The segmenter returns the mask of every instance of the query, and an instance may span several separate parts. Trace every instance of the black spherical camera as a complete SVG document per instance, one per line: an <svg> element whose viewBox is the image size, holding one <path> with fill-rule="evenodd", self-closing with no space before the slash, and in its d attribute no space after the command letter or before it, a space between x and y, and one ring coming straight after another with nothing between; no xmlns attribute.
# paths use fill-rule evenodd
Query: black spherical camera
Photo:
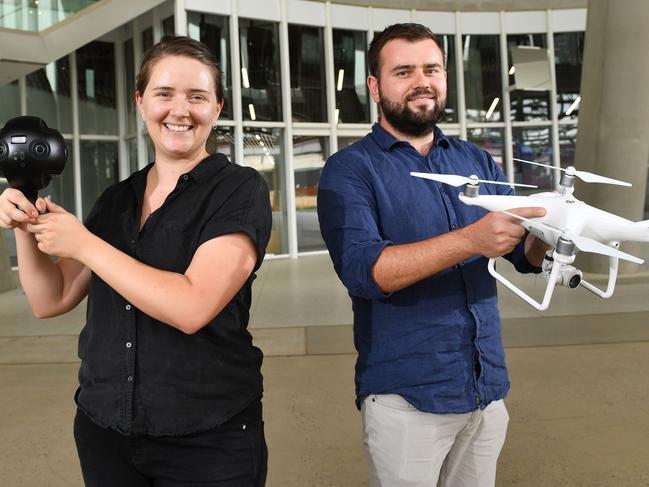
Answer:
<svg viewBox="0 0 649 487"><path fill-rule="evenodd" d="M0 131L0 174L4 176L12 187L21 191L30 201L35 202L39 191L48 185L53 175L60 175L64 168L68 157L68 151L62 135L55 129L48 127L44 120L33 116L20 116L9 120Z"/></svg>

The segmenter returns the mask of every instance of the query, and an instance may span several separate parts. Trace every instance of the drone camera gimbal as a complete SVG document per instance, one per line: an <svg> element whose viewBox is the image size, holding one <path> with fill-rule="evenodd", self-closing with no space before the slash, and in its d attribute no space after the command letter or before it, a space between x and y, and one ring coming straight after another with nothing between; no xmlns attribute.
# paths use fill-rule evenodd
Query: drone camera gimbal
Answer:
<svg viewBox="0 0 649 487"><path fill-rule="evenodd" d="M47 186L54 175L60 175L67 161L68 151L62 136L56 129L49 128L43 119L32 116L21 116L10 119L0 131L0 175L4 176L12 187L21 191L30 201L35 202L39 190Z"/></svg>

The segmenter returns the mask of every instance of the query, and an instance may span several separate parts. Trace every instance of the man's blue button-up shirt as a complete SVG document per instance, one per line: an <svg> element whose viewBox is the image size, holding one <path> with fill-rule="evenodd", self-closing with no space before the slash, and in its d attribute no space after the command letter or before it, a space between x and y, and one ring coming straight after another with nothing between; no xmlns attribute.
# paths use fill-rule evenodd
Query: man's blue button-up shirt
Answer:
<svg viewBox="0 0 649 487"><path fill-rule="evenodd" d="M469 143L445 136L439 128L435 128L434 143L427 156L422 156L409 143L398 140L376 123L369 135L330 157L323 170L318 190L318 214L322 233L338 275L348 290L353 302L355 346L359 354L356 367L356 393L359 401L370 394L389 393L399 394L420 410L438 413L462 413L482 408L506 395L509 385L502 342L495 281L487 271L487 258L476 256L394 293L383 293L371 276L371 267L386 246L420 241L446 233L473 223L487 213L483 208L463 204L458 198L461 188L409 176L410 171L470 175L475 174L481 179L505 181L505 176L488 153ZM522 272L539 271L526 261L522 242L507 258ZM511 187L482 184L480 190L482 194L510 194Z"/></svg>

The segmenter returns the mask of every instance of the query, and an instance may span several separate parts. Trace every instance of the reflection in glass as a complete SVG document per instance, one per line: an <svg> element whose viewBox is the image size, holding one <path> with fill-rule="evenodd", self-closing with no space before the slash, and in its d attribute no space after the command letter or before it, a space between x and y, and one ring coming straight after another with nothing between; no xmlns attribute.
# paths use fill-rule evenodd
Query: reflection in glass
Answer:
<svg viewBox="0 0 649 487"><path fill-rule="evenodd" d="M467 122L501 121L502 117L501 113L502 107L502 85L500 71L499 35L462 35L466 107Z"/></svg>
<svg viewBox="0 0 649 487"><path fill-rule="evenodd" d="M289 48L291 92L292 118L294 122L327 122L324 59L323 28L298 25L289 25Z"/></svg>
<svg viewBox="0 0 649 487"><path fill-rule="evenodd" d="M217 153L217 152L223 154L232 162L237 162L233 160L234 156L234 147L235 143L234 136L234 128L226 126L226 127L217 126L216 130L214 130L206 145L206 149L210 154Z"/></svg>
<svg viewBox="0 0 649 487"><path fill-rule="evenodd" d="M76 51L77 67L77 89L79 101L79 124L81 133L86 134L117 135L118 131L114 53L114 43L108 42L94 41L84 46Z"/></svg>
<svg viewBox="0 0 649 487"><path fill-rule="evenodd" d="M135 80L134 51L133 40L129 39L123 43L124 57L125 89L125 96L126 130L126 134L135 134L137 129L136 122L135 91Z"/></svg>
<svg viewBox="0 0 649 487"><path fill-rule="evenodd" d="M504 152L503 148L504 134L504 128L486 127L481 127L479 128L469 128L467 131L467 140L473 143L489 153L496 163L504 170Z"/></svg>
<svg viewBox="0 0 649 487"><path fill-rule="evenodd" d="M282 129L260 128L244 128L243 138L244 150L244 160L242 165L252 167L258 171L264 178L269 188L273 219L273 226L270 241L267 248L267 253L278 254L288 253L288 240L286 207L285 168Z"/></svg>
<svg viewBox="0 0 649 487"><path fill-rule="evenodd" d="M239 19L240 55L243 116L245 120L270 121L282 121L280 75L279 44L278 23L259 20Z"/></svg>
<svg viewBox="0 0 649 487"><path fill-rule="evenodd" d="M551 127L512 127L513 157L534 162L552 165L552 156L550 136ZM554 189L553 175L554 171L552 169L521 163L514 163L515 182L519 183L536 185L540 188L531 190L532 193L540 190L538 189ZM529 192L522 188L518 188L517 193Z"/></svg>
<svg viewBox="0 0 649 487"><path fill-rule="evenodd" d="M363 137L353 136L340 136L337 138L338 146L338 150L341 150L351 145L362 138Z"/></svg>
<svg viewBox="0 0 649 487"><path fill-rule="evenodd" d="M74 166L73 161L74 157L73 150L73 141L66 138L65 142L68 149L68 159L64 170L61 175L53 177L48 187L39 193L42 195L50 195L53 201L63 207L69 212L76 213L76 208L74 190Z"/></svg>
<svg viewBox="0 0 649 487"><path fill-rule="evenodd" d="M176 34L175 33L175 20L174 15L171 15L163 20L162 22L162 26L163 36L172 35ZM191 15L189 12L187 16Z"/></svg>
<svg viewBox="0 0 649 487"><path fill-rule="evenodd" d="M222 74L225 101L223 109L220 116L221 119L232 119L232 89L230 69L229 24L228 17L208 14L204 14L192 12L188 12L188 36L197 40L208 46L219 62Z"/></svg>
<svg viewBox="0 0 649 487"><path fill-rule="evenodd" d="M130 174L138 170L138 161L137 142L135 136L126 141L126 145L128 160L128 169Z"/></svg>
<svg viewBox="0 0 649 487"><path fill-rule="evenodd" d="M579 97L583 59L584 37L584 32L567 32L554 34L555 62L556 78L557 100L557 111L559 119L571 119L576 120L578 116L580 99Z"/></svg>
<svg viewBox="0 0 649 487"><path fill-rule="evenodd" d="M19 94L18 81L11 82L13 83L0 86L0 125L3 127L7 120L15 117L20 116L20 99Z"/></svg>
<svg viewBox="0 0 649 487"><path fill-rule="evenodd" d="M367 43L367 33L359 31L333 29L334 73L336 86L335 91L338 118L334 123L365 123L370 122L370 98L366 83L367 77L366 59Z"/></svg>
<svg viewBox="0 0 649 487"><path fill-rule="evenodd" d="M80 145L81 175L82 201L83 217L84 219L93 207L97 199L103 192L107 188L118 181L118 146L117 142L109 141L91 141L81 140Z"/></svg>
<svg viewBox="0 0 649 487"><path fill-rule="evenodd" d="M0 2L0 27L13 29L28 30L26 31L37 32L42 31L69 17L99 1L100 0L68 0L64 1L52 0L12 0L6 1Z"/></svg>
<svg viewBox="0 0 649 487"><path fill-rule="evenodd" d="M550 110L549 106L550 94L549 90L533 90L513 89L510 94L511 119L517 121L549 120L550 116ZM515 71L512 59L512 48L516 46L522 46L535 47L546 50L547 46L546 34L521 34L519 35L507 35L509 76L509 86L515 85Z"/></svg>
<svg viewBox="0 0 649 487"><path fill-rule="evenodd" d="M302 252L326 249L325 245L320 233L317 211L317 195L319 178L326 159L329 155L328 138L319 136L295 136L293 140L293 156L295 187L295 197L298 245L298 251Z"/></svg>
<svg viewBox="0 0 649 487"><path fill-rule="evenodd" d="M574 165L577 139L577 125L569 125L559 124L559 137L560 159L560 163L562 167L566 167L570 165Z"/></svg>
<svg viewBox="0 0 649 487"><path fill-rule="evenodd" d="M458 123L457 106L457 88L455 60L455 52L454 35L437 35L442 44L445 58L445 67L447 71L447 101L444 118L443 118L441 123Z"/></svg>
<svg viewBox="0 0 649 487"><path fill-rule="evenodd" d="M72 133L72 128L69 63L67 56L26 76L27 98L27 113L44 119L49 126L55 128L63 133Z"/></svg>
<svg viewBox="0 0 649 487"><path fill-rule="evenodd" d="M142 52L145 53L153 46L153 31L152 27L145 29L141 34L142 38Z"/></svg>
<svg viewBox="0 0 649 487"><path fill-rule="evenodd" d="M6 246L6 251L9 257L11 267L12 266L17 266L15 234L13 230L0 229L0 238L4 238ZM9 186L5 178L0 177L0 194Z"/></svg>

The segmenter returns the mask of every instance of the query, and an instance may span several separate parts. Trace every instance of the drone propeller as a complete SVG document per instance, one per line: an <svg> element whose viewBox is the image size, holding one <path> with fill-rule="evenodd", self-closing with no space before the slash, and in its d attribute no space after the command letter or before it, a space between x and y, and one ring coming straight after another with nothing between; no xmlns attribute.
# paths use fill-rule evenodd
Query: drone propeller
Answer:
<svg viewBox="0 0 649 487"><path fill-rule="evenodd" d="M567 235L559 229L548 225L539 221L534 221L505 210L501 210L501 212L508 215L536 226L544 229L556 235L562 235L569 240L573 242L580 251L591 253L596 253L630 261L641 265L645 261L630 254L626 253L588 237Z"/></svg>
<svg viewBox="0 0 649 487"><path fill-rule="evenodd" d="M504 182L478 179L475 175L468 177L457 175L428 173L414 172L410 172L410 175L413 176L445 183L457 187L466 184L486 183L499 185L503 185L515 187L520 187L537 188L537 186L524 184Z"/></svg>
<svg viewBox="0 0 649 487"><path fill-rule="evenodd" d="M515 158L512 159L516 161L548 168L563 171L570 175L573 175L579 178L583 181L591 183L601 183L625 186L632 186L630 183L606 177L585 171L578 171L572 166L565 168L557 167L553 165L544 164L536 162Z"/></svg>

